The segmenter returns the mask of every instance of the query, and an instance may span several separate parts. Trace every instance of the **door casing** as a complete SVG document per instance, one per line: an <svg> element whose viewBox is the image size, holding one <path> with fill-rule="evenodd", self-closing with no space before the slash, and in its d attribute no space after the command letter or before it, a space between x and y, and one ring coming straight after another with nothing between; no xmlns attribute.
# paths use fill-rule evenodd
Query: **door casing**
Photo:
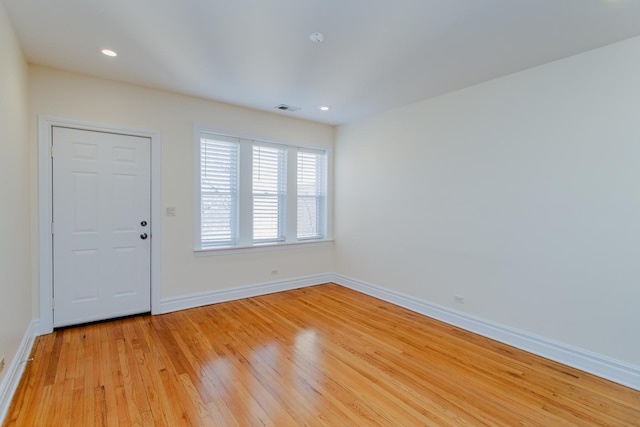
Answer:
<svg viewBox="0 0 640 427"><path fill-rule="evenodd" d="M39 309L40 315L38 331L40 335L53 332L53 264L52 235L51 231L53 198L52 191L52 159L51 155L52 139L52 126L60 126L92 131L118 133L151 138L151 221L152 226L151 249L151 311L153 315L159 313L160 307L161 271L160 267L161 243L161 140L159 131L125 127L106 124L45 116L39 116L38 156L39 186L38 190L39 212Z"/></svg>

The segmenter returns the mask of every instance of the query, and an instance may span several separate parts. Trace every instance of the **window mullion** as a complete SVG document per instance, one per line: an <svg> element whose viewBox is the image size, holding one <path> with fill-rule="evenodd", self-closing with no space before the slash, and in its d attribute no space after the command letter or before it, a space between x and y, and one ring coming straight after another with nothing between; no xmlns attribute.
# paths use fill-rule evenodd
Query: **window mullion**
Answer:
<svg viewBox="0 0 640 427"><path fill-rule="evenodd" d="M239 194L239 246L250 246L254 243L252 241L253 231L253 217L252 176L253 163L252 154L252 141L243 139L240 142Z"/></svg>

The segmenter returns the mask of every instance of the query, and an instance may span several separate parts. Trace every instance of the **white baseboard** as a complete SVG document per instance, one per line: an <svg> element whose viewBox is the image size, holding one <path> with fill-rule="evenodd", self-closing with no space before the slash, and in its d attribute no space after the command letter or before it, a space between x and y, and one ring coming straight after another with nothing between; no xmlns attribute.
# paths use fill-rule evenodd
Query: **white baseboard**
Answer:
<svg viewBox="0 0 640 427"><path fill-rule="evenodd" d="M30 355L34 342L39 330L39 320L32 320L26 331L16 354L8 368L8 370L3 380L0 384L0 424L2 424L7 414L13 397L25 369L26 362Z"/></svg>
<svg viewBox="0 0 640 427"><path fill-rule="evenodd" d="M263 283L259 284L213 291L186 295L177 297L163 299L161 302L160 313L166 313L223 302L252 297L278 292L306 287L331 282L333 279L333 274L318 274L320 275L307 276L299 278Z"/></svg>
<svg viewBox="0 0 640 427"><path fill-rule="evenodd" d="M458 327L501 342L543 357L581 370L640 391L640 367L597 354L559 342L461 312L442 306L436 305L405 294L380 287L338 274L333 274L333 282L346 287L383 300Z"/></svg>
<svg viewBox="0 0 640 427"><path fill-rule="evenodd" d="M332 282L461 328L578 369L640 391L640 367L623 362L578 348L448 308L427 302L412 296L384 288L339 274L328 273L298 278L188 295L162 300L160 313L165 313L228 301L257 296ZM31 322L0 386L0 425L5 418L25 368L25 362L29 357L36 337L40 330L38 319Z"/></svg>

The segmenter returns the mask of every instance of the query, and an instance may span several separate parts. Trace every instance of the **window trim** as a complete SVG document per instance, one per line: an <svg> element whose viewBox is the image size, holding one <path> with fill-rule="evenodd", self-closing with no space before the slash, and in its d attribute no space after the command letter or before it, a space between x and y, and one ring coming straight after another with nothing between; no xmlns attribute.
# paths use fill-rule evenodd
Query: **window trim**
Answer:
<svg viewBox="0 0 640 427"><path fill-rule="evenodd" d="M332 225L333 209L332 205L333 199L333 149L332 145L317 144L297 141L293 142L271 138L240 131L210 127L196 124L194 128L194 226L193 234L194 238L193 252L198 256L235 254L276 250L302 248L328 245L333 243ZM291 222L291 217L297 217L297 194L287 194L287 211L295 205L294 215L287 215L285 240L281 242L260 243L254 244L250 240L240 238L237 246L201 247L201 228L200 205L201 201L200 186L200 137L203 132L241 140L240 144L254 142L299 148L326 152L326 190L324 211L325 229L325 236L320 239L305 239L299 240L295 231L295 222ZM247 171L240 160L239 180L247 179L247 172L250 177L251 168ZM242 225L242 215L250 216L250 210L242 209L242 195L240 194L239 220ZM296 154L298 150L288 150L288 163ZM239 233L244 234L241 228ZM294 189L298 183L294 183Z"/></svg>

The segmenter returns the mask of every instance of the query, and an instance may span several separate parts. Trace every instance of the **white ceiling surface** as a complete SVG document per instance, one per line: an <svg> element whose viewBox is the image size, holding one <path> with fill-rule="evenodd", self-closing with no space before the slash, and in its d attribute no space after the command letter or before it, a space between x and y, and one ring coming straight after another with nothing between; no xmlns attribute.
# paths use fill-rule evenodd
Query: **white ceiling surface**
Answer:
<svg viewBox="0 0 640 427"><path fill-rule="evenodd" d="M4 0L28 61L34 64L271 111L280 102L301 108L299 112L277 113L333 124L341 124L605 45L640 34L640 1L634 0ZM308 37L313 32L325 33L325 43L313 43ZM118 51L118 58L109 58L99 53L102 48ZM331 105L330 112L319 111L319 105Z"/></svg>

